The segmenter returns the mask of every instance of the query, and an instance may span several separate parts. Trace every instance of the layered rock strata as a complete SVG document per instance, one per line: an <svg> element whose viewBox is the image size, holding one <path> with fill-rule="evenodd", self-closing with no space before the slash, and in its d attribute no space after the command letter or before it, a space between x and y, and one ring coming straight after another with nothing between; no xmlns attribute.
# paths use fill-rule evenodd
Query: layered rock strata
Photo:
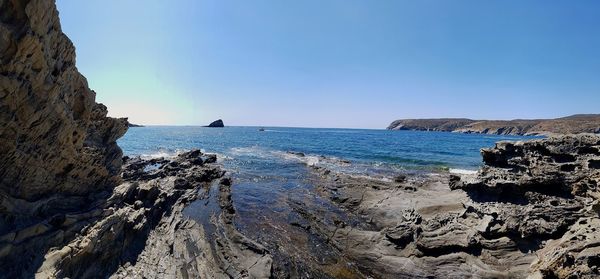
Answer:
<svg viewBox="0 0 600 279"><path fill-rule="evenodd" d="M476 199L502 201L506 201L534 207L525 211L498 212L498 216L502 216L511 223L519 224L518 232L525 238L539 235L538 239L547 240L539 246L536 259L530 267L529 273L532 278L596 278L600 277L600 233L599 229L600 169L600 136L585 135L567 136L524 142L499 142L495 148L481 150L485 165L473 179L452 180L451 187L465 190ZM567 208L571 210L559 212Z"/></svg>
<svg viewBox="0 0 600 279"><path fill-rule="evenodd" d="M600 137L592 135L578 135L523 142L501 142L494 148L482 150L485 165L476 175L459 177L442 173L415 175L393 181L384 181L338 174L317 167L314 181L323 194L372 226L370 230L339 221L334 225L315 216L309 226L313 233L327 236L331 243L356 262L365 273L380 278L594 278L600 277L598 247L600 234L598 226L598 186L600 182L600 169L597 163L600 156Z"/></svg>
<svg viewBox="0 0 600 279"><path fill-rule="evenodd" d="M118 183L122 160L122 153L115 141L127 131L127 119L116 119L107 117L107 107L95 102L95 93L89 89L86 80L75 68L75 49L70 40L62 33L54 1L32 0L6 0L0 3L0 270L6 271L1 276L12 274L27 274L35 271L43 259L40 255L52 247L74 237L83 224L77 222L100 215L99 205L103 203ZM60 229L67 224L72 227L68 230Z"/></svg>
<svg viewBox="0 0 600 279"><path fill-rule="evenodd" d="M92 212L65 216L64 221L55 225L57 231L74 233L76 237L65 239L63 244L55 246L46 253L42 262L36 272L36 278L88 278L107 277L116 272L120 267L143 265L145 278L157 278L161 276L181 277L183 264L189 263L184 254L188 250L179 250L190 247L183 246L175 241L189 241L193 238L175 239L175 233L185 235L194 224L182 216L182 209L197 197L198 189L207 185L223 176L224 172L218 166L210 164L212 156L207 156L198 151L190 151L170 160L160 159L146 160L126 158L123 174L124 181L114 189L107 199L97 201L97 205ZM151 248L155 256L165 256L158 262L151 262L153 258L144 257Z"/></svg>
<svg viewBox="0 0 600 279"><path fill-rule="evenodd" d="M231 216L217 212L211 225L218 228L218 237L207 236L202 225L184 216L183 208L198 196L198 191L218 182L225 172L213 164L217 157L192 151L171 160L159 159L152 160L128 159L122 171L122 153L116 142L127 130L127 120L107 117L107 107L95 102L95 95L75 66L75 48L69 39L62 33L54 0L0 0L0 271L0 278L99 278L114 277L175 278L187 277L222 278L251 276L257 278L270 276L270 257L267 251L237 232L231 222ZM227 194L231 182L225 178L219 187L223 189L222 205L232 215L231 199Z"/></svg>

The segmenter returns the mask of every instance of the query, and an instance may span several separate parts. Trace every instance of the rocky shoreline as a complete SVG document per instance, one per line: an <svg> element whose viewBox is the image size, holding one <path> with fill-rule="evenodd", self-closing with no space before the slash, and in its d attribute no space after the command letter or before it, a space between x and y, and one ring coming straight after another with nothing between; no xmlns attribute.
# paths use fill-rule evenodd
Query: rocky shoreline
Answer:
<svg viewBox="0 0 600 279"><path fill-rule="evenodd" d="M210 254L214 242L203 235L203 228L182 214L185 207L198 197L198 190L220 181L221 189L227 189L229 183L220 167L214 164L216 157L192 151L171 160L146 160L125 158L116 142L128 129L127 119L107 118L107 107L95 102L95 92L89 89L85 78L76 70L74 46L62 31L54 1L42 0L0 1L0 135L0 271L0 278L82 278L133 277L142 278L220 277L224 278L250 276L260 278L270 270L270 258L253 242L237 233L227 215L219 214L214 223L222 232L217 242L223 247ZM232 209L227 191L223 190L221 201L224 208Z"/></svg>
<svg viewBox="0 0 600 279"><path fill-rule="evenodd" d="M600 274L600 192L600 137L591 134L571 135L524 142L503 142L482 151L484 166L474 175L455 176L445 172L399 176L392 181L346 175L321 167L307 164L309 188L299 189L303 195L272 205L281 216L253 216L251 226L244 226L243 212L253 211L235 204L236 183L216 161L216 156L193 150L168 159L125 158L116 142L127 130L127 120L107 117L107 107L95 102L95 95L76 68L74 46L62 32L54 1L24 0L20 1L0 1L0 123L0 278L465 278L598 278Z"/></svg>
<svg viewBox="0 0 600 279"><path fill-rule="evenodd" d="M314 278L538 278L595 278L600 275L600 254L596 249L600 246L598 188L600 181L600 136L578 135L523 142L499 142L496 147L482 151L485 164L475 175L456 176L445 172L408 175L391 181L340 174L318 166L309 166L312 174L309 178L318 194L337 204L345 213L336 212L318 213L325 209L302 203L291 205L300 217L291 219L289 225L316 237L342 257L349 259L355 267L322 273L306 270ZM302 277L297 271L273 266L282 261L281 254L246 236L237 229L238 215L231 193L234 183L216 163L216 156L194 150L170 159L123 158L122 183L115 187L111 194L95 201L91 210L54 216L51 220L2 236L3 241L12 238L10 243L3 242L3 269L10 278L84 278L95 277L126 278L261 278ZM185 209L202 213L199 219L192 218L185 213ZM19 260L25 255L35 261L25 262ZM193 202L203 204L200 208L189 207ZM268 242L270 233L264 232ZM291 237L298 232L289 231Z"/></svg>
<svg viewBox="0 0 600 279"><path fill-rule="evenodd" d="M598 188L600 177L597 161L600 156L600 137L592 135L579 135L524 142L501 142L495 148L482 150L485 164L476 175L455 176L442 173L422 176L415 176L394 182L379 181L336 174L317 168L315 182L326 196L372 225L375 230L366 230L341 223L330 227L317 220L311 227L328 236L336 246L362 265L363 269L379 278L596 278L600 276L597 247L600 243L600 234L597 230L598 218Z"/></svg>
<svg viewBox="0 0 600 279"><path fill-rule="evenodd" d="M548 135L567 134L590 133L600 133L600 115L596 114L580 114L554 119L535 119L529 120L525 119L509 120L476 120L460 118L420 119L403 119L394 121L386 128L390 130L440 131L445 132L471 133L501 135Z"/></svg>

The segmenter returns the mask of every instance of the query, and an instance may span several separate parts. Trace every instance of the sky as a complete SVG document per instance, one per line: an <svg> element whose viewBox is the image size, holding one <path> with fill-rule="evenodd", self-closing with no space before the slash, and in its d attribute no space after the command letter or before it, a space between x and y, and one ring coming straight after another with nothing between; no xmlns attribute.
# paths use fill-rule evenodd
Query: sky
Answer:
<svg viewBox="0 0 600 279"><path fill-rule="evenodd" d="M220 117L229 126L259 126L385 128L394 119L409 118L463 117L479 119L553 118L579 113L600 113L600 1L497 0L493 1L465 0L446 1L362 0L168 0L57 0L63 30L76 46L77 66L97 95L97 101L106 104L112 117L128 117L131 123L151 125L205 125Z"/></svg>

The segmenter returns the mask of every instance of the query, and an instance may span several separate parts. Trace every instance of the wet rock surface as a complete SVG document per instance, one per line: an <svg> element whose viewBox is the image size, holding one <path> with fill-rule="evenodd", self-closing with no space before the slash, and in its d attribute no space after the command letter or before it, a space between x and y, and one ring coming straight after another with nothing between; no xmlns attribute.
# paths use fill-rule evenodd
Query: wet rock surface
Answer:
<svg viewBox="0 0 600 279"><path fill-rule="evenodd" d="M30 267L16 260L4 268L2 278L122 278L270 278L272 257L264 247L240 233L233 224L235 213L230 194L231 180L212 159L215 155L206 155L198 150L182 153L174 159L155 159L125 158L123 169L123 183L114 188L105 198L96 200L92 210L56 216L46 224L4 236L19 240L29 236L25 243L43 243L52 247L38 252L39 263ZM214 203L212 210L202 211L205 217L199 223L184 214L184 209L194 201ZM8 262L11 258L3 258Z"/></svg>
<svg viewBox="0 0 600 279"><path fill-rule="evenodd" d="M231 202L230 193L231 179L223 176L224 172L214 164L214 155L206 155L196 150L179 155L175 160L156 159L148 160L130 159L132 168L125 167L123 175L129 175L132 181L151 179L147 183L155 185L167 185L168 187L161 187L169 196L171 191L180 197L172 204L158 207L152 206L153 210L166 210L141 247L141 251L133 258L121 261L118 269L110 278L238 278L242 277L269 278L271 269L271 258L268 252L262 247L238 232L230 221L235 212ZM184 210L192 201L205 204L214 203L212 208L192 208L191 210L202 210L203 218L199 223L185 215ZM149 169L146 167L158 165L156 169ZM139 172L140 168L147 170Z"/></svg>
<svg viewBox="0 0 600 279"><path fill-rule="evenodd" d="M159 159L153 160L127 159L123 169L124 182L114 188L112 192L91 202L90 206L81 211L58 214L48 221L20 230L3 235L1 240L10 242L2 244L2 251L7 253L2 255L3 271L2 278L28 278L34 276L40 278L96 278L100 277L129 278L180 278L186 276L212 278L219 277L228 278L227 274L247 274L260 275L270 271L267 253L255 257L264 258L263 262L255 264L251 270L247 263L255 253L244 253L241 248L237 250L230 247L217 256L210 253L212 243L208 241L201 226L194 221L184 217L182 212L186 205L198 198L198 190L218 182L225 173L216 165L206 162L205 158L213 158L198 151L191 151L171 160ZM233 248L241 242L249 246L252 242L248 240L241 241L233 237L222 241L230 241ZM29 253L34 261L13 260L13 256L23 256L24 250ZM236 232L230 224L223 221L218 223L232 235ZM50 247L46 249L32 250L37 247Z"/></svg>

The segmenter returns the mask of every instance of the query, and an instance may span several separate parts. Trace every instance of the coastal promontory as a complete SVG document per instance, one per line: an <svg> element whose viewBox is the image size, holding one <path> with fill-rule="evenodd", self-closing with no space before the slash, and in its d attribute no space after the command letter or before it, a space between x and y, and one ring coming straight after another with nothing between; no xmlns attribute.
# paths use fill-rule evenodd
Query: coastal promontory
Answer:
<svg viewBox="0 0 600 279"><path fill-rule="evenodd" d="M554 119L540 119L492 120L475 120L463 118L414 119L403 119L394 121L386 128L389 130L402 130L435 131L485 134L506 135L538 135L561 134L596 133L600 133L600 114L580 114Z"/></svg>

